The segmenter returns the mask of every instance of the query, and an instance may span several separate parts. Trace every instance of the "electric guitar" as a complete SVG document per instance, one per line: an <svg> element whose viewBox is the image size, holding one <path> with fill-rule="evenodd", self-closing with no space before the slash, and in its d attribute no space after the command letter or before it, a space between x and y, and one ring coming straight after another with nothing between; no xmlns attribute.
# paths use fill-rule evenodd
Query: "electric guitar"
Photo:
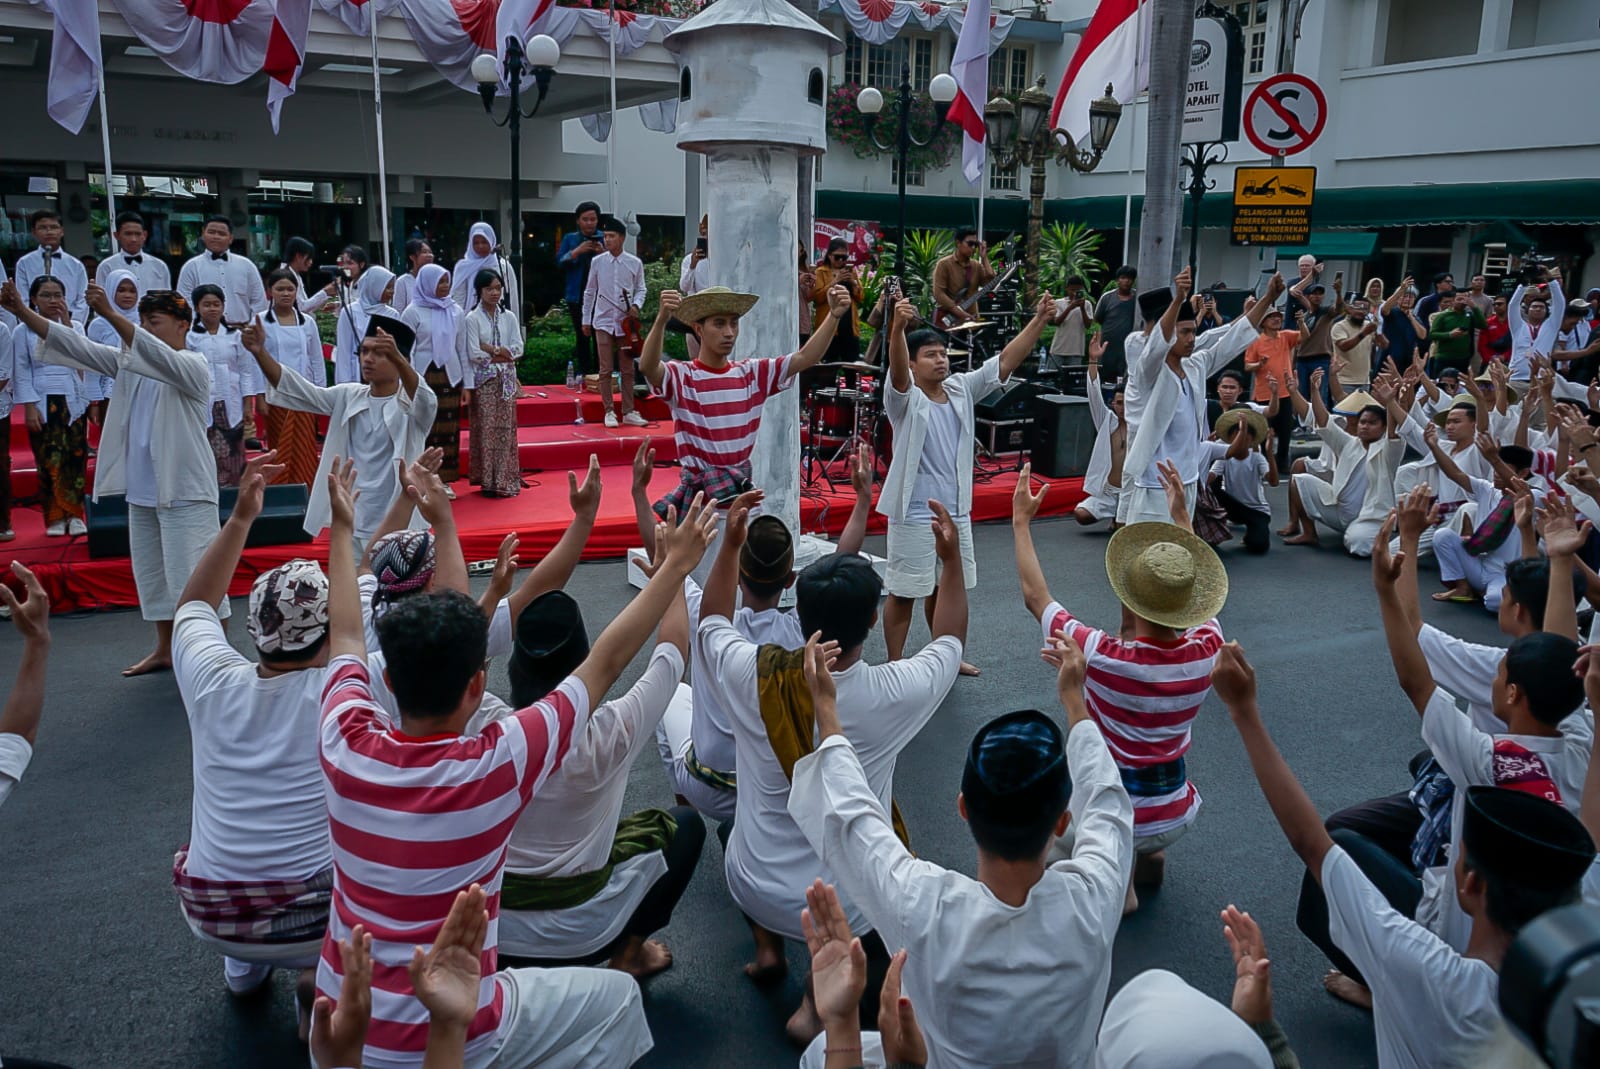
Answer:
<svg viewBox="0 0 1600 1069"><path fill-rule="evenodd" d="M1002 247L1002 259L1006 262L1006 266L973 294L957 305L963 311L971 311L979 302L1011 279L1020 270L1021 262L1015 256L1017 239L1013 238ZM962 321L959 317L942 309L937 309L934 319L934 324L937 329L944 330Z"/></svg>

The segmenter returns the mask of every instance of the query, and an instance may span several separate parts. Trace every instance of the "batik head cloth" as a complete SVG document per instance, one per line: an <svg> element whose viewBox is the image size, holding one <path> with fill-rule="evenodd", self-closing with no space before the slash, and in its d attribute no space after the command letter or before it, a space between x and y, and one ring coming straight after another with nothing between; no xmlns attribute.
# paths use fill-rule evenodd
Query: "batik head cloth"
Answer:
<svg viewBox="0 0 1600 1069"><path fill-rule="evenodd" d="M306 649L322 639L328 627L328 582L319 563L309 560L296 558L257 577L250 596L247 627L249 635L259 651L267 654L292 653Z"/></svg>
<svg viewBox="0 0 1600 1069"><path fill-rule="evenodd" d="M371 564L378 586L373 599L372 611L375 619L381 616L392 603L426 589L433 576L437 564L433 534L426 530L404 530L387 534L374 542L371 548Z"/></svg>

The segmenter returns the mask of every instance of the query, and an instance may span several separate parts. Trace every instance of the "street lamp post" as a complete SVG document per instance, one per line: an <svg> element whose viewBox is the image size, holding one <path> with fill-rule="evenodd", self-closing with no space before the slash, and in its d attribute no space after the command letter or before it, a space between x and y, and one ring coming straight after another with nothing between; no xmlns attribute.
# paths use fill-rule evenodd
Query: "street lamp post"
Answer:
<svg viewBox="0 0 1600 1069"><path fill-rule="evenodd" d="M895 275L904 280L906 203L906 176L909 149L913 146L926 147L936 138L946 119L946 105L953 101L958 89L955 79L946 73L939 74L929 81L928 92L935 105L936 125L926 138L919 139L910 131L910 117L913 95L909 63L904 63L898 94L898 130L892 144L879 139L876 123L884 105L883 93L872 85L862 89L857 96L857 107L866 119L868 136L881 152L896 151L898 171L898 209Z"/></svg>
<svg viewBox="0 0 1600 1069"><path fill-rule="evenodd" d="M519 296L526 294L522 272L523 231L520 209L520 120L533 118L546 97L560 54L559 44L551 36L540 34L530 39L526 49L516 35L507 36L503 72L500 62L492 53L482 53L471 62L471 73L478 86L485 110L497 126L509 127L511 146L510 177L512 210L510 256ZM530 111L523 112L520 101L523 81L530 74L538 94ZM502 80L509 90L509 106L503 118L494 119L494 103Z"/></svg>
<svg viewBox="0 0 1600 1069"><path fill-rule="evenodd" d="M1105 96L1090 103L1089 147L1061 141L1047 123L1051 100L1041 76L1034 85L1021 93L1016 105L998 95L985 106L985 124L989 149L997 166L1008 168L1022 164L1031 164L1029 217L1026 248L1027 276L1027 303L1031 306L1037 298L1040 268L1039 254L1046 187L1046 164L1050 157L1082 174L1094 170L1101 161L1120 120L1122 105L1112 97L1112 85L1107 86Z"/></svg>

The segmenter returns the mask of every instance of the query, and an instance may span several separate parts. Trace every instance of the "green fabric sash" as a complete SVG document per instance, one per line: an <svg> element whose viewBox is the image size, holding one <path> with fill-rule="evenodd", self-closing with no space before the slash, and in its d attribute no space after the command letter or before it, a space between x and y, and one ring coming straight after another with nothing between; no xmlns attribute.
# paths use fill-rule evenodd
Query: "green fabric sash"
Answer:
<svg viewBox="0 0 1600 1069"><path fill-rule="evenodd" d="M619 822L607 864L590 872L558 877L542 877L508 872L504 874L500 900L501 908L524 911L548 911L572 908L587 902L600 892L609 881L616 866L632 858L654 851L666 849L676 831L676 822L669 812L661 809L646 809L623 817Z"/></svg>

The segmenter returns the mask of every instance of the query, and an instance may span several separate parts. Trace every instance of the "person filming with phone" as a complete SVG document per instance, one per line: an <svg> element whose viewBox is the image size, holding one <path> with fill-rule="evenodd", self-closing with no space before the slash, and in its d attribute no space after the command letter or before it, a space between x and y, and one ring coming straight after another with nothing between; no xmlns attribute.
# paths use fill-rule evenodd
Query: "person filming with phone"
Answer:
<svg viewBox="0 0 1600 1069"><path fill-rule="evenodd" d="M811 300L815 307L814 316L818 322L826 315L829 291L835 285L843 286L849 293L851 300L851 316L847 319L842 319L829 348L823 359L824 363L855 362L860 359L860 306L864 298L864 291L855 267L850 262L850 246L845 239L836 237L830 241L822 261L815 267Z"/></svg>

